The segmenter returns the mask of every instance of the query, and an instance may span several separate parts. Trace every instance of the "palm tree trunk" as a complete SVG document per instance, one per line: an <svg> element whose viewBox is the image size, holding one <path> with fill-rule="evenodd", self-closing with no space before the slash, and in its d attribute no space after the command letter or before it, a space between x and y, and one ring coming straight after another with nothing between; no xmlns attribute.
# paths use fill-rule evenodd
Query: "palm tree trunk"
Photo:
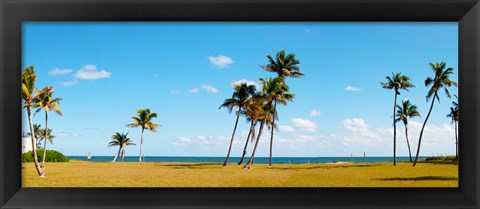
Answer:
<svg viewBox="0 0 480 209"><path fill-rule="evenodd" d="M41 167L44 168L45 161L46 155L46 144L47 140L45 138L44 145L44 150L42 162Z"/></svg>
<svg viewBox="0 0 480 209"><path fill-rule="evenodd" d="M437 93L435 91L434 97L433 97L431 106L423 124L419 137L418 145L416 155L415 160L413 164L413 166L415 166L417 162L420 151L421 142L423 134L424 129L430 115L434 105L435 98L437 97Z"/></svg>
<svg viewBox="0 0 480 209"><path fill-rule="evenodd" d="M41 167L43 168L45 163L46 153L46 146L48 139L47 140L48 134L48 113L49 112L45 111L45 121L46 119L45 126L45 134L44 139L45 137L44 142L44 150L42 162Z"/></svg>
<svg viewBox="0 0 480 209"><path fill-rule="evenodd" d="M238 161L238 165L241 165L242 164L247 151L248 142L250 138L252 132L253 130L254 122L252 119L250 130L246 140L245 146L244 147L242 156L239 162Z"/></svg>
<svg viewBox="0 0 480 209"><path fill-rule="evenodd" d="M396 106L397 94L397 90L395 90L395 97L394 102L393 117L392 115L393 119L394 134L393 139L393 165L396 166L396 124L395 120Z"/></svg>
<svg viewBox="0 0 480 209"><path fill-rule="evenodd" d="M457 126L457 121L455 121L455 131L456 145L456 157L458 161L458 141Z"/></svg>
<svg viewBox="0 0 480 209"><path fill-rule="evenodd" d="M275 99L274 104L272 120L271 136L270 141L270 153L269 164L269 168L272 168L272 159L273 143L273 138L275 126L275 120L276 106L277 102Z"/></svg>
<svg viewBox="0 0 480 209"><path fill-rule="evenodd" d="M115 162L116 160L119 156L122 149L122 147L120 147L118 152L117 153L117 154L113 160L112 162Z"/></svg>
<svg viewBox="0 0 480 209"><path fill-rule="evenodd" d="M256 142L255 143L254 150L253 148L252 154L249 160L244 166L243 168L247 168L250 169L250 165L254 163L253 162L256 150L262 133L264 125L266 120L263 120L261 123L259 130L259 131Z"/></svg>
<svg viewBox="0 0 480 209"><path fill-rule="evenodd" d="M125 152L125 146L122 151L121 158L122 162L124 162Z"/></svg>
<svg viewBox="0 0 480 209"><path fill-rule="evenodd" d="M139 158L139 162L140 162L144 161L142 159L143 156L142 155L142 146L143 142L144 128L142 127L141 139L140 148Z"/></svg>
<svg viewBox="0 0 480 209"><path fill-rule="evenodd" d="M228 161L232 146L234 137L237 127L239 119L240 113L240 111L241 107L240 106L237 112L237 116L233 132L232 134L230 143L228 152L225 160L223 164L223 166L226 166Z"/></svg>
<svg viewBox="0 0 480 209"><path fill-rule="evenodd" d="M34 157L34 161L35 167L37 172L40 177L45 177L46 175L43 171L39 164L37 156L36 142L36 138L34 137L35 133L34 131L32 118L31 115L30 107L27 107L27 112L29 123L31 135L32 145L32 150Z"/></svg>
<svg viewBox="0 0 480 209"><path fill-rule="evenodd" d="M409 153L410 161L408 162L412 162L411 148L410 148L408 136L408 131L407 124L403 124L405 125L405 132L407 144Z"/></svg>

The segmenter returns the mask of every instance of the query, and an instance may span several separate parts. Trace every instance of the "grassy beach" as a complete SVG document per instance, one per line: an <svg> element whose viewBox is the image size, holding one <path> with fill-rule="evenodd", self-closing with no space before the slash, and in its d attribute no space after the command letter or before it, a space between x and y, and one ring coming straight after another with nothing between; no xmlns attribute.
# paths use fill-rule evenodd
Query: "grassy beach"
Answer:
<svg viewBox="0 0 480 209"><path fill-rule="evenodd" d="M445 163L420 163L414 168L411 163L399 163L394 167L389 163L301 164L275 164L273 169L268 169L268 164L255 164L252 169L248 170L236 165L231 165L224 167L219 163L155 163L151 162L133 163L88 162L78 161L73 161L66 163L49 163L45 170L49 173L45 178L39 178L32 163L27 163L23 173L23 187L458 187L458 165Z"/></svg>

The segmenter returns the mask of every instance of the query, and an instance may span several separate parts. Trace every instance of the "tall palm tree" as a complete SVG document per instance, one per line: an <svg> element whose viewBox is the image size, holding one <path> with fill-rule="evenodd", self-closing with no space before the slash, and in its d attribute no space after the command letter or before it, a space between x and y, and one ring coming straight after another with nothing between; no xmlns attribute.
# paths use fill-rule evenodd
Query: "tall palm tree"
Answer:
<svg viewBox="0 0 480 209"><path fill-rule="evenodd" d="M48 129L48 113L52 110L59 115L63 117L62 111L59 108L60 102L63 98L53 98L54 88L52 87L46 86L45 88L40 91L45 92L42 94L34 100L34 104L31 106L34 108L38 108L35 113L34 116L35 117L37 113L44 109L45 113L45 127L46 131L51 129ZM43 168L45 163L46 149L46 140L45 139L44 144L44 149L43 158L41 166ZM47 138L47 132L44 132L45 136L42 138Z"/></svg>
<svg viewBox="0 0 480 209"><path fill-rule="evenodd" d="M226 166L230 155L233 142L238 123L242 108L245 106L245 102L249 97L251 95L255 94L256 87L253 85L247 85L246 83L242 83L240 84L234 84L234 93L233 93L231 98L226 99L223 103L219 108L219 109L224 107L226 107L230 114L236 106L238 108L235 115L237 115L235 124L233 132L231 138L229 147L226 158L222 166Z"/></svg>
<svg viewBox="0 0 480 209"><path fill-rule="evenodd" d="M426 96L426 101L433 97L431 105L428 113L423 124L419 137L418 146L415 160L412 166L415 166L417 162L420 151L421 142L423 134L424 129L433 108L436 98L440 102L439 96L438 95L438 91L443 88L448 98L451 98L448 88L449 87L453 86L457 87L459 85L455 82L450 80L449 76L453 74L453 68L449 68L445 69L446 67L446 62L436 63L437 64L429 63L429 64L434 73L434 77L432 78L428 77L425 81L425 87L432 85Z"/></svg>
<svg viewBox="0 0 480 209"><path fill-rule="evenodd" d="M32 105L35 99L39 97L43 92L35 92L36 84L35 86L36 79L36 75L33 66L28 66L23 69L22 74L22 98L24 101L25 106L24 107L27 111L27 116L28 118L30 131L31 135L32 146L32 150L34 158L34 164L38 175L41 177L47 176L43 170L40 166L38 162L36 145L37 145L32 119L31 111Z"/></svg>
<svg viewBox="0 0 480 209"><path fill-rule="evenodd" d="M36 140L37 138L37 143L35 147L38 148L40 145L40 141L38 139L40 138L38 134L41 126L40 124L33 124L33 128L34 132L33 136L34 136ZM31 132L27 132L27 135L25 136L31 136L32 134ZM24 163L22 161L22 169L26 168L25 167Z"/></svg>
<svg viewBox="0 0 480 209"><path fill-rule="evenodd" d="M408 99L402 101L402 106L398 105L397 106L398 110L397 111L396 118L395 122L400 122L401 120L404 124L405 129L405 133L409 154L409 159L411 163L412 161L412 157L411 150L408 137L408 127L407 129L408 122L408 118L417 117L421 116L419 115L421 114L417 111L417 107L416 105L412 105Z"/></svg>
<svg viewBox="0 0 480 209"><path fill-rule="evenodd" d="M272 72L277 73L278 77L285 78L285 77L289 77L298 78L304 76L304 74L300 71L300 67L298 65L301 63L295 58L295 54L291 53L287 55L286 56L285 50L281 50L276 52L276 56L274 59L271 55L267 55L267 58L269 62L270 63L262 67L260 64L260 67L270 72Z"/></svg>
<svg viewBox="0 0 480 209"><path fill-rule="evenodd" d="M42 128L40 129L39 130L39 139L38 137L39 145L43 140L44 144L44 150L46 150L46 141L48 141L52 144L53 144L53 140L55 137L56 136L52 135L52 129L48 129L47 133L46 130L47 129ZM44 151L42 159L42 163L41 166L43 169L45 161L46 157L46 152Z"/></svg>
<svg viewBox="0 0 480 209"><path fill-rule="evenodd" d="M112 136L111 140L108 144L108 147L119 146L119 149L117 154L115 157L112 162L115 162L117 158L121 155L122 150L123 150L123 154L126 147L126 146L133 145L135 145L127 135L128 135L128 131L126 134L117 132L113 135ZM122 163L123 161L124 154L122 157Z"/></svg>
<svg viewBox="0 0 480 209"><path fill-rule="evenodd" d="M394 105L392 118L393 118L394 135L393 138L393 148L394 166L396 166L396 127L395 118L397 103L396 104L397 99L397 96L400 95L400 90L404 90L408 91L408 88L414 87L412 83L411 84L410 79L409 77L405 75L401 75L401 73L396 73L395 75L392 71L392 77L386 76L387 81L386 83L380 82L381 86L386 89L394 90Z"/></svg>
<svg viewBox="0 0 480 209"><path fill-rule="evenodd" d="M276 108L277 101L286 106L287 101L293 101L294 94L288 94L288 87L285 83L285 77L299 78L305 75L300 71L300 67L298 65L301 63L295 57L296 55L292 53L288 54L285 53L285 50L277 51L275 59L270 55L266 55L269 62L266 66L259 66L267 71L276 73L279 79L275 78L275 82L280 82L273 85L270 87L279 87L272 89L273 92L277 92L267 98L269 104L271 105L273 100L274 105L273 108L273 120L272 124L276 123L275 122ZM274 128L271 129L270 152L269 166L271 169L272 163L273 136L273 135ZM285 90L287 92L280 93ZM276 91L280 89L280 92Z"/></svg>
<svg viewBox="0 0 480 209"><path fill-rule="evenodd" d="M255 106L256 104L251 100L253 100L253 96L252 95L247 101L245 105L245 109L242 114L246 116L247 120L247 122L250 122L250 126L249 131L244 147L241 159L238 163L238 165L241 165L247 152L247 148L248 144L249 141L253 142L255 137L255 127L258 123L258 111L255 110Z"/></svg>
<svg viewBox="0 0 480 209"><path fill-rule="evenodd" d="M139 162L143 162L143 156L142 149L143 141L144 129L149 130L153 132L156 132L157 127L162 127L160 126L162 125L153 123L152 120L153 118L157 118L157 113L153 112L154 113L150 113L150 108L145 108L147 109L137 109L136 112L137 110L136 116L132 116L131 118L134 122L125 126L133 128L136 127L141 127L142 129L141 136L141 140L139 158Z"/></svg>
<svg viewBox="0 0 480 209"><path fill-rule="evenodd" d="M268 105L271 106L273 102L272 112L273 110L272 119L274 125L276 118L276 109L277 103L279 103L286 106L289 101L293 101L295 95L287 92L289 92L289 86L285 83L283 78L279 77L274 77L276 78L271 78L267 79L261 78L258 82L263 85L262 92L265 98ZM274 129L275 128L271 128L270 147L270 152L269 167L272 168L272 157Z"/></svg>
<svg viewBox="0 0 480 209"><path fill-rule="evenodd" d="M445 117L451 118L451 122L456 126L454 126L455 130L456 148L456 156L458 159L458 139L457 128L457 124L459 120L459 107L457 102L455 101L452 102L453 107L450 107L450 113ZM458 97L455 95L454 95L457 99L458 101Z"/></svg>

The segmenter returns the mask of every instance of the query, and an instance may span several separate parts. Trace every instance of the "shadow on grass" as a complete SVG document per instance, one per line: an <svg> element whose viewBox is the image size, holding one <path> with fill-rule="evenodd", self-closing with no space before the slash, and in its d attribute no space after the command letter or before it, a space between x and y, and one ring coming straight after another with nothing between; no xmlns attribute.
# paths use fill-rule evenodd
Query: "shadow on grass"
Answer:
<svg viewBox="0 0 480 209"><path fill-rule="evenodd" d="M176 164L166 164L154 165L157 166L163 166L170 167L173 169L182 169L186 168L191 169L208 169L212 167L205 167L208 166L217 166L222 164L220 163L178 163Z"/></svg>
<svg viewBox="0 0 480 209"><path fill-rule="evenodd" d="M374 164L370 165L326 165L307 167L301 167L295 168L291 167L285 168L277 168L273 167L272 169L283 170L302 170L319 169L326 169L343 168L364 167L368 167L377 166Z"/></svg>
<svg viewBox="0 0 480 209"><path fill-rule="evenodd" d="M340 165L330 166L328 167L335 168L343 168L358 167L368 167L379 166L376 164L361 164L357 165Z"/></svg>
<svg viewBox="0 0 480 209"><path fill-rule="evenodd" d="M419 161L416 163L422 163L437 164L447 164L454 165L458 165L458 161Z"/></svg>
<svg viewBox="0 0 480 209"><path fill-rule="evenodd" d="M373 180L386 181L433 181L454 181L459 179L456 177L437 176L420 176L422 177L417 177L403 178L399 177L389 178L383 178L375 179Z"/></svg>

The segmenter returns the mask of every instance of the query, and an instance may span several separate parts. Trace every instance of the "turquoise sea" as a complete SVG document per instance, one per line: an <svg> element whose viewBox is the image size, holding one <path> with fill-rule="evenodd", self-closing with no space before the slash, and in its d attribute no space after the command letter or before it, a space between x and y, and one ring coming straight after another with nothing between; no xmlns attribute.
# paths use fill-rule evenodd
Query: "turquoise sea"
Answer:
<svg viewBox="0 0 480 209"><path fill-rule="evenodd" d="M393 157L334 157L273 157L273 164L295 164L318 163L347 162L393 162ZM145 156L144 159L145 162L198 162L221 163L225 160L225 157L179 157L157 156ZM115 156L92 156L90 161L95 162L109 162L113 160ZM255 157L255 163L263 164L269 162L269 157ZM73 160L88 161L87 156L68 156L69 160ZM124 160L126 162L138 162L138 156L126 156ZM241 157L229 157L229 163L238 163ZM401 162L403 161L408 162L410 157L401 157L397 157L397 162ZM247 156L244 160L244 163L248 161ZM426 157L419 157L419 159L423 159Z"/></svg>

